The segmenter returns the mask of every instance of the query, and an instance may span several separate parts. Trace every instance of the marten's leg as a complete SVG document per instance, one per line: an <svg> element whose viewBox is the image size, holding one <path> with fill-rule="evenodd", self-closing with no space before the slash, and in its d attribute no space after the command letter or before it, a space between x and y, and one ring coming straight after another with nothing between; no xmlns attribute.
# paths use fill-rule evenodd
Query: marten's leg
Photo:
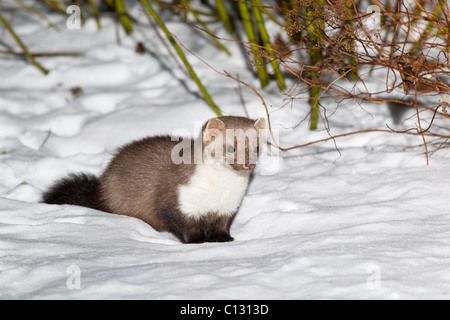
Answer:
<svg viewBox="0 0 450 320"><path fill-rule="evenodd" d="M234 240L230 235L230 228L235 216L235 214L228 216L219 216L215 214L210 214L206 216L201 218L201 227L204 231L205 235L205 242L229 242Z"/></svg>
<svg viewBox="0 0 450 320"><path fill-rule="evenodd" d="M205 242L205 238L206 236L204 231L202 225L198 219L185 217L179 210L173 209L169 211L165 211L162 215L166 225L166 229L177 237L181 242L186 243L201 243Z"/></svg>

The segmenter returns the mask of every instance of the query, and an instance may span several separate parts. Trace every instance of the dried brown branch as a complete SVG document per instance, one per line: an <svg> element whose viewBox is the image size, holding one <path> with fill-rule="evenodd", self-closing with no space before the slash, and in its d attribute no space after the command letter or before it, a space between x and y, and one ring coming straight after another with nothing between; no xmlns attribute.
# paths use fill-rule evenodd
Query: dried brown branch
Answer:
<svg viewBox="0 0 450 320"><path fill-rule="evenodd" d="M416 136L422 139L421 145L425 150L426 160L438 150L446 148L450 139L449 110L443 105L434 106L424 98L450 93L450 66L449 62L450 12L447 3L439 9L439 15L434 15L442 1L414 1L418 8L414 9L401 0L397 1L397 5L392 6L382 0L370 0L380 8L380 15L383 21L377 28L371 28L367 21L375 16L375 12L366 12L359 2L343 0L328 1L322 17L331 29L316 30L324 39L319 48L323 58L321 63L313 65L310 60L307 37L310 30L306 24L307 18L301 7L306 7L311 0L299 0L295 10L265 6L265 10L271 11L283 17L286 23L285 31L290 43L278 33L273 42L275 46L268 48L258 44L230 39L223 39L200 28L200 30L219 40L237 43L249 51L256 47L260 56L270 60L275 58L279 65L294 81L286 91L281 105L277 110L293 104L299 99L308 100L309 88L316 87L321 89L319 100L332 99L337 101L333 112L327 112L326 106L320 102L319 118L329 137L293 146L282 146L274 137L270 116L271 111L264 100L263 94L248 84L224 71L218 71L199 58L203 62L215 71L250 89L260 100L266 112L272 145L283 151L287 151L358 134L380 133L391 133ZM364 101L376 104L386 104L392 102L415 109L416 127L405 130L395 130L389 127L357 130L333 136L328 117L338 112L339 106L346 100L350 100L361 106ZM411 49L419 40L420 50L413 54ZM319 81L310 76L313 71L322 74ZM434 145L441 142L436 151L428 148L431 140ZM385 83L384 88L379 86L374 89L373 83ZM358 75L357 79L350 77L356 69ZM433 25L426 32L422 25ZM299 124L291 129L294 130L305 121L299 119ZM302 117L306 117L311 113L306 109Z"/></svg>

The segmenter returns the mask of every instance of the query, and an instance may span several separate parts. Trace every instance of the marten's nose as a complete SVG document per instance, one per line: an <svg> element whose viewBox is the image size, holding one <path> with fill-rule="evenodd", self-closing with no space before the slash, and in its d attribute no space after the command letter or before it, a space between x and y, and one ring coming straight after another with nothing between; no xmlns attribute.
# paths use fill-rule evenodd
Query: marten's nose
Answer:
<svg viewBox="0 0 450 320"><path fill-rule="evenodd" d="M256 166L255 164L247 162L245 162L244 167L246 170L253 170Z"/></svg>

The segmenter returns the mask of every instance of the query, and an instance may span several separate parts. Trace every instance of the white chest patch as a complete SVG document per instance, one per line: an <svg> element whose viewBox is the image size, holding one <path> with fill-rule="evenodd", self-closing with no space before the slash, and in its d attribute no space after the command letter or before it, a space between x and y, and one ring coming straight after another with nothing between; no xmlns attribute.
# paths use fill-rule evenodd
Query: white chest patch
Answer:
<svg viewBox="0 0 450 320"><path fill-rule="evenodd" d="M179 202L180 209L182 213L190 217L199 218L210 213L215 213L219 215L232 215L237 211L246 192L249 181L249 176L240 174L220 164L211 165L207 164L202 164L197 166L196 171L192 177L188 185L181 185L178 190Z"/></svg>

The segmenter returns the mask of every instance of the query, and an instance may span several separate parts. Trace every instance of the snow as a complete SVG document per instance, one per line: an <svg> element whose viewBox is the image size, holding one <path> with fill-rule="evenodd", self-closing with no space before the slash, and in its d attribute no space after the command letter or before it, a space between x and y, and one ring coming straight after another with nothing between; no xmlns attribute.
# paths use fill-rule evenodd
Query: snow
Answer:
<svg viewBox="0 0 450 320"><path fill-rule="evenodd" d="M60 17L61 32L36 28L33 20L23 26L25 42L35 51L82 52L80 57L39 58L52 72L46 77L24 61L0 55L2 78L0 85L0 299L357 299L372 298L379 299L450 298L450 210L448 204L450 173L448 148L435 153L427 167L422 148L402 149L420 143L422 138L382 133L355 135L337 140L339 152L332 141L284 153L268 152L251 184L231 230L235 241L230 243L182 244L171 234L157 232L140 220L73 206L55 206L40 203L41 194L56 180L71 172L101 173L118 147L134 139L184 129L195 135L200 125L215 115L199 96L196 87L179 71L150 27L143 26L131 37L121 36L121 46L116 43L114 21L107 19L102 20L103 30L97 31L93 20L80 30L66 30ZM271 120L283 147L327 137L325 132L310 132L303 126L292 130L308 112L308 102L298 99L293 106L281 108L283 97L274 85L261 92L271 108ZM208 40L176 20L167 24L185 45L218 70L224 70L257 88L259 84L248 71L237 44L226 43L234 54L232 58L206 44ZM360 123L370 128L392 123L386 105L342 106L330 120L333 135L351 131ZM188 55L211 94L226 114L245 115L235 82L215 72L195 57ZM264 106L251 91L243 87L243 96L252 119L265 116ZM141 39L152 54L139 55L133 50ZM70 91L75 86L83 90L77 99ZM14 41L6 35L1 39L14 47Z"/></svg>

